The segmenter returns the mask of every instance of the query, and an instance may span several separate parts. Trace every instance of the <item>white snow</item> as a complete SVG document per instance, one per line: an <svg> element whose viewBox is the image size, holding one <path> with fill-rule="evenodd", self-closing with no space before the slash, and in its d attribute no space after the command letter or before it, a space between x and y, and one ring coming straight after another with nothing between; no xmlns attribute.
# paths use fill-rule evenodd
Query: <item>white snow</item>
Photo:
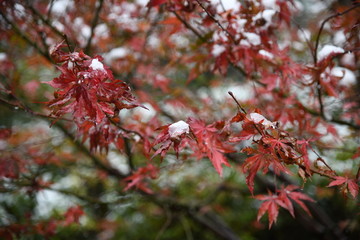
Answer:
<svg viewBox="0 0 360 240"><path fill-rule="evenodd" d="M109 52L105 54L104 53L104 58L106 63L109 64L114 60L126 57L128 54L128 49L124 47L118 47L113 49Z"/></svg>
<svg viewBox="0 0 360 240"><path fill-rule="evenodd" d="M307 29L304 28L301 32L301 30L298 30L297 34L298 34L299 39L303 42L309 41L311 37L311 32Z"/></svg>
<svg viewBox="0 0 360 240"><path fill-rule="evenodd" d="M356 66L355 60L355 56L354 53L347 53L343 55L341 59L341 64L347 66L345 67L355 68Z"/></svg>
<svg viewBox="0 0 360 240"><path fill-rule="evenodd" d="M102 24L97 25L94 31L95 35L96 36L101 38L105 38L109 37L109 30L106 24L102 23Z"/></svg>
<svg viewBox="0 0 360 240"><path fill-rule="evenodd" d="M346 52L342 48L331 45L325 45L318 53L318 61L320 61L326 58L331 54L335 53L335 54L339 53L343 53Z"/></svg>
<svg viewBox="0 0 360 240"><path fill-rule="evenodd" d="M352 85L356 83L356 77L354 73L350 70L346 68L340 67L334 67L331 71L331 75L338 77L342 78L341 79L339 82L339 84L343 86L347 86Z"/></svg>
<svg viewBox="0 0 360 240"><path fill-rule="evenodd" d="M276 3L276 0L262 0L262 4L265 8L272 9L276 9L278 7Z"/></svg>
<svg viewBox="0 0 360 240"><path fill-rule="evenodd" d="M171 138L176 138L181 135L185 133L189 133L189 125L185 122L181 120L177 122L170 125L168 129L168 132Z"/></svg>
<svg viewBox="0 0 360 240"><path fill-rule="evenodd" d="M140 5L142 6L146 6L148 4L149 0L136 0L135 2Z"/></svg>
<svg viewBox="0 0 360 240"><path fill-rule="evenodd" d="M19 18L24 17L26 14L24 6L18 3L15 3L14 8L15 6L15 15Z"/></svg>
<svg viewBox="0 0 360 240"><path fill-rule="evenodd" d="M255 123L260 123L260 121L262 125L266 128L275 128L275 124L272 122L268 120L262 115L258 113L250 113L250 119Z"/></svg>
<svg viewBox="0 0 360 240"><path fill-rule="evenodd" d="M333 39L335 44L337 45L341 45L345 43L346 41L346 37L343 31L337 31L334 35L334 39Z"/></svg>
<svg viewBox="0 0 360 240"><path fill-rule="evenodd" d="M263 19L262 18L266 21L266 24L260 28L262 29L266 29L271 25L273 16L275 15L276 11L272 9L265 9L264 11L260 12L256 15L253 18L253 22L255 22L259 19Z"/></svg>
<svg viewBox="0 0 360 240"><path fill-rule="evenodd" d="M74 8L74 4L73 0L57 0L53 2L52 11L56 15L60 15L65 13L68 8ZM50 7L50 3L48 7L49 9Z"/></svg>
<svg viewBox="0 0 360 240"><path fill-rule="evenodd" d="M269 52L264 50L260 50L259 53L259 54L268 58L273 59L274 57L274 55L273 54Z"/></svg>
<svg viewBox="0 0 360 240"><path fill-rule="evenodd" d="M243 34L252 45L257 46L255 45L259 45L261 44L261 40L259 36L260 35L254 34L256 33L244 32Z"/></svg>
<svg viewBox="0 0 360 240"><path fill-rule="evenodd" d="M226 50L227 49L223 46L218 44L215 44L213 47L211 52L213 56L217 57L218 56Z"/></svg>
<svg viewBox="0 0 360 240"><path fill-rule="evenodd" d="M94 70L100 70L104 71L105 70L103 64L97 59L93 59L91 63L90 68L92 68Z"/></svg>
<svg viewBox="0 0 360 240"><path fill-rule="evenodd" d="M7 57L6 53L1 52L0 55L0 61L3 61L7 59Z"/></svg>
<svg viewBox="0 0 360 240"><path fill-rule="evenodd" d="M224 8L226 10L224 11L233 10L238 10L240 6L240 2L236 0L221 0L221 2L220 4L220 0L211 0L211 4L217 7L217 12L223 12Z"/></svg>

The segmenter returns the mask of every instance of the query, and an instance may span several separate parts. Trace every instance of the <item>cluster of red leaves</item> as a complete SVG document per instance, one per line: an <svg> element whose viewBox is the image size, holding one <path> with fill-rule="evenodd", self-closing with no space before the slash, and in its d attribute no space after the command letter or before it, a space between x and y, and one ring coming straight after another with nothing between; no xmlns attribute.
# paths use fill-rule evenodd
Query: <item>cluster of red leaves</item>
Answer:
<svg viewBox="0 0 360 240"><path fill-rule="evenodd" d="M96 56L93 59L82 52L83 51L67 53L61 50L63 46L63 41L55 46L50 50L50 54L56 63L62 63L57 67L61 72L60 76L47 83L58 90L54 92L54 98L46 104L52 109L51 115L59 118L67 113L71 113L74 121L85 140L89 137L92 151L98 147L107 149L109 144L112 142L116 143L118 141L119 131L111 127L109 118L117 118L120 110L125 109L130 109L139 106L131 92L130 87L122 81L115 79L110 69L102 63L102 56Z"/></svg>
<svg viewBox="0 0 360 240"><path fill-rule="evenodd" d="M311 215L306 205L303 201L305 200L314 202L314 200L304 194L298 191L298 186L290 185L284 188L284 186L274 194L270 192L268 195L258 195L254 198L264 201L261 205L258 212L257 218L258 222L262 216L267 212L269 221L269 229L272 225L277 219L279 210L279 206L289 211L292 216L295 217L294 211L294 207L292 201L296 202L302 209L310 215Z"/></svg>
<svg viewBox="0 0 360 240"><path fill-rule="evenodd" d="M343 191L344 195L347 195L348 191L355 199L359 193L359 186L357 183L356 179L350 179L347 177L336 176L332 182L331 181L328 187L337 186L341 186L342 190L342 193Z"/></svg>
<svg viewBox="0 0 360 240"><path fill-rule="evenodd" d="M158 172L159 171L157 167L156 167L152 164L148 164L147 166L139 168L137 171L130 176L124 179L124 181L128 182L127 186L124 188L124 192L131 188L135 188L149 194L152 194L153 192L147 185L144 181L145 179L149 178L149 177L153 179L157 178Z"/></svg>
<svg viewBox="0 0 360 240"><path fill-rule="evenodd" d="M229 153L234 151L231 145L226 144L226 137L223 130L225 125L223 121L216 122L212 124L207 125L204 121L192 118L189 118L187 122L189 125L190 132L181 134L175 138L171 137L169 133L169 125L161 127L162 131L156 139L153 145L162 144L155 153L153 157L160 154L163 158L173 143L175 152L177 153L186 146L189 146L193 151L193 155L198 159L205 157L209 159L220 176L222 176L223 165L230 166L224 154Z"/></svg>

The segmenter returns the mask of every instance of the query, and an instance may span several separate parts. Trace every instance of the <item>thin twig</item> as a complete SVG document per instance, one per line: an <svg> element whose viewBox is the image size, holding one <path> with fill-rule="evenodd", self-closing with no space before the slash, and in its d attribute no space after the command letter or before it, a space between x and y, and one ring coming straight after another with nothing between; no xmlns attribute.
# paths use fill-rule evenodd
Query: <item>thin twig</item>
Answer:
<svg viewBox="0 0 360 240"><path fill-rule="evenodd" d="M315 67L317 64L318 59L317 56L317 52L319 45L320 37L324 27L327 22L333 18L344 15L353 10L359 7L360 7L360 5L359 3L342 12L338 13L335 14L328 17L322 22L316 38L316 39L313 57Z"/></svg>
<svg viewBox="0 0 360 240"><path fill-rule="evenodd" d="M238 106L243 112L243 113L247 114L246 110L242 107L235 97L233 93L230 91L228 91L228 94L231 96Z"/></svg>
<svg viewBox="0 0 360 240"><path fill-rule="evenodd" d="M29 5L27 5L34 15L37 17L46 25L54 32L60 37L63 37L64 34L52 25L49 19L45 19L42 14L37 11L30 3Z"/></svg>
<svg viewBox="0 0 360 240"><path fill-rule="evenodd" d="M97 3L98 5L93 19L91 25L91 30L90 37L88 39L85 49L85 53L89 54L90 49L91 47L91 43L94 36L94 34L95 28L98 22L101 10L103 6L103 0L99 0Z"/></svg>
<svg viewBox="0 0 360 240"><path fill-rule="evenodd" d="M180 22L184 24L184 26L193 32L198 38L204 42L206 42L206 38L201 34L191 25L184 19L175 11L172 11L176 17Z"/></svg>
<svg viewBox="0 0 360 240"><path fill-rule="evenodd" d="M30 45L34 48L51 63L53 62L50 56L46 50L41 49L41 47L36 44L36 42L31 40L30 37L29 37L20 30L19 27L12 22L10 20L2 11L0 11L0 15L2 16L6 23L7 23L10 25L17 35L18 35L22 38Z"/></svg>
<svg viewBox="0 0 360 240"><path fill-rule="evenodd" d="M225 32L230 38L234 44L237 44L237 42L235 38L228 30L223 27L221 23L217 20L215 16L213 16L199 0L196 0L196 1L199 5L212 20L221 28L221 30Z"/></svg>

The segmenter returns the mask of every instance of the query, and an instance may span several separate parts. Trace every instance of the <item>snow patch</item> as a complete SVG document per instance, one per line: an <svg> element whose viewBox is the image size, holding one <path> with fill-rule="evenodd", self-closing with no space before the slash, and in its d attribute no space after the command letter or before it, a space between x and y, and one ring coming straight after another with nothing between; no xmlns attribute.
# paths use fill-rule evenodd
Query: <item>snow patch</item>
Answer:
<svg viewBox="0 0 360 240"><path fill-rule="evenodd" d="M105 69L104 70L104 65L97 59L93 59L91 63L90 68L92 68L94 70L100 70L104 71Z"/></svg>
<svg viewBox="0 0 360 240"><path fill-rule="evenodd" d="M189 134L189 125L185 122L181 120L177 122L170 125L168 129L168 132L171 138L176 138L181 135L185 133Z"/></svg>
<svg viewBox="0 0 360 240"><path fill-rule="evenodd" d="M345 43L346 41L346 37L343 31L337 31L334 35L334 43L337 45L341 45Z"/></svg>
<svg viewBox="0 0 360 240"><path fill-rule="evenodd" d="M244 32L243 34L252 45L257 46L255 45L259 45L261 44L261 40L259 36L260 35L254 34L256 33Z"/></svg>
<svg viewBox="0 0 360 240"><path fill-rule="evenodd" d="M278 7L276 3L276 0L262 0L262 4L265 8L270 9L277 9Z"/></svg>
<svg viewBox="0 0 360 240"><path fill-rule="evenodd" d="M0 61L3 61L7 59L7 57L6 53L1 52L0 55Z"/></svg>
<svg viewBox="0 0 360 240"><path fill-rule="evenodd" d="M56 15L60 15L65 13L67 9L72 8L74 8L74 4L73 0L56 0L58 1L54 1L52 7L52 12ZM48 9L50 8L50 4L49 3Z"/></svg>
<svg viewBox="0 0 360 240"><path fill-rule="evenodd" d="M226 50L226 48L225 47L221 45L215 44L213 47L211 52L213 56L217 57L218 56Z"/></svg>
<svg viewBox="0 0 360 240"><path fill-rule="evenodd" d="M356 77L354 73L348 69L347 68L339 67L334 67L331 71L331 75L338 77L342 78L341 79L339 82L339 84L343 86L347 86L352 85L356 83Z"/></svg>
<svg viewBox="0 0 360 240"><path fill-rule="evenodd" d="M109 53L104 54L105 63L110 64L113 60L123 58L127 56L128 54L128 49L124 47L113 48Z"/></svg>
<svg viewBox="0 0 360 240"><path fill-rule="evenodd" d="M346 52L342 48L331 45L326 45L319 51L318 56L318 61L320 61L326 58L330 55L333 54L342 53Z"/></svg>
<svg viewBox="0 0 360 240"><path fill-rule="evenodd" d="M231 0L221 1L221 3L220 4L220 0L211 0L211 4L215 6L216 6L217 12L221 12L231 10L238 10L240 6L240 2L236 0Z"/></svg>
<svg viewBox="0 0 360 240"><path fill-rule="evenodd" d="M260 28L262 29L267 29L272 23L272 19L273 17L276 13L276 11L272 9L265 9L264 11L260 12L256 15L253 18L253 22L255 22L260 19L264 19L266 22L267 23Z"/></svg>
<svg viewBox="0 0 360 240"><path fill-rule="evenodd" d="M347 66L345 67L356 68L355 57L354 53L346 53L348 54L344 54L341 59L341 64Z"/></svg>
<svg viewBox="0 0 360 240"><path fill-rule="evenodd" d="M260 50L259 53L259 54L268 58L273 59L274 57L274 55L273 54L269 52L264 50Z"/></svg>
<svg viewBox="0 0 360 240"><path fill-rule="evenodd" d="M272 122L268 120L262 115L258 113L250 113L250 119L255 123L260 123L266 128L276 128L275 124Z"/></svg>

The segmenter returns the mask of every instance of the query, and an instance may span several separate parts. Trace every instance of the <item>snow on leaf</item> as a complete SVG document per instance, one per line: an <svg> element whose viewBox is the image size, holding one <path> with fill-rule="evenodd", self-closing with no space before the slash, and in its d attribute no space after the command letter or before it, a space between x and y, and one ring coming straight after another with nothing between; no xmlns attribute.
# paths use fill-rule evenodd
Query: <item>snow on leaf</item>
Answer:
<svg viewBox="0 0 360 240"><path fill-rule="evenodd" d="M276 125L272 122L268 120L262 115L258 113L253 112L255 113L250 113L250 118L254 123L261 124L266 128L276 128Z"/></svg>
<svg viewBox="0 0 360 240"><path fill-rule="evenodd" d="M223 53L226 49L224 46L217 44L216 43L213 47L211 52L214 57L216 57Z"/></svg>
<svg viewBox="0 0 360 240"><path fill-rule="evenodd" d="M91 68L94 70L103 70L101 71L105 70L104 67L104 66L99 60L95 58L96 59L93 59L90 65L90 69Z"/></svg>
<svg viewBox="0 0 360 240"><path fill-rule="evenodd" d="M337 54L341 54L345 52L342 48L331 45L325 45L318 53L318 60L319 62L332 56Z"/></svg>
<svg viewBox="0 0 360 240"><path fill-rule="evenodd" d="M176 138L181 135L185 133L188 134L189 132L189 125L185 122L181 120L182 121L179 121L170 125L168 131L171 139L172 138Z"/></svg>

